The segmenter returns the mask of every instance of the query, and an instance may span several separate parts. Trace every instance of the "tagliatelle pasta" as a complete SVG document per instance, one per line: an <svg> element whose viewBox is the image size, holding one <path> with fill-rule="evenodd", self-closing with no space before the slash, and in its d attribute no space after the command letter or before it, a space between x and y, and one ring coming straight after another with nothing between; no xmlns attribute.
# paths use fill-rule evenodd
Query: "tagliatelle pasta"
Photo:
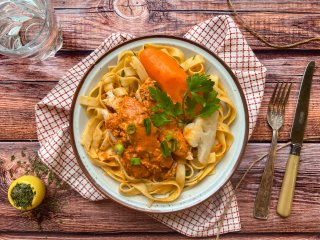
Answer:
<svg viewBox="0 0 320 240"><path fill-rule="evenodd" d="M155 79L150 79L150 70L146 69L140 58L141 52L146 48L153 48L159 50L167 55L177 63L189 77L195 76L200 77L205 75L205 59L199 54L186 59L182 50L171 46L147 44L137 51L126 50L119 54L117 64L108 68L108 72L102 77L97 85L86 96L80 96L80 104L85 107L89 119L80 141L93 164L103 169L108 176L119 182L119 191L126 196L143 195L152 202L160 202L164 203L176 200L184 189L195 186L207 176L214 173L216 166L221 160L232 144L234 138L229 128L236 116L235 108L218 77L209 73L205 77L213 83L213 89L216 93L219 100L218 109L208 117L197 116L193 119L181 117L185 114L184 103L173 102L173 106L177 107L177 118L163 109L159 109L160 104L156 101L153 90L162 93ZM160 116L165 124L159 127L156 122ZM191 98L193 94L184 94L183 99ZM201 104L201 93L197 98ZM168 99L162 95L162 99ZM198 105L194 105L196 110Z"/></svg>

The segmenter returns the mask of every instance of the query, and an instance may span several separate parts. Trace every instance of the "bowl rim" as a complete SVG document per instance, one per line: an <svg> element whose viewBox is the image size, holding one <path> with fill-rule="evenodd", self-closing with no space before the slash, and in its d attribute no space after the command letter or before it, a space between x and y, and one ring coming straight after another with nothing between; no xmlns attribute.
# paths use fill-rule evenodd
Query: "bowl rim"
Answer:
<svg viewBox="0 0 320 240"><path fill-rule="evenodd" d="M249 134L249 122L248 107L246 99L241 86L237 78L229 66L217 55L211 51L206 47L198 43L186 38L175 36L156 34L158 35L147 35L139 37L134 38L126 41L108 50L101 56L87 69L85 73L81 79L73 96L72 103L70 111L69 126L70 136L70 142L77 161L81 169L87 178L94 187L104 196L119 204L128 208L147 213L172 213L180 211L191 208L198 205L202 203L211 197L223 188L230 180L239 166L243 157L248 142ZM142 40L149 39L153 39L155 38L164 38L178 40L194 45L200 48L208 53L212 57L219 61L219 62L227 71L233 80L236 86L240 96L243 107L245 111L244 115L245 119L245 130L243 142L240 153L237 160L235 165L233 167L230 175L225 182L216 191L206 198L199 202L190 206L181 209L169 211L164 210L164 211L158 210L154 211L149 208L142 209L131 205L129 205L114 197L99 186L84 165L78 152L75 141L73 121L74 121L74 111L77 99L82 86L91 70L103 59L108 55L119 48L124 46L130 43Z"/></svg>

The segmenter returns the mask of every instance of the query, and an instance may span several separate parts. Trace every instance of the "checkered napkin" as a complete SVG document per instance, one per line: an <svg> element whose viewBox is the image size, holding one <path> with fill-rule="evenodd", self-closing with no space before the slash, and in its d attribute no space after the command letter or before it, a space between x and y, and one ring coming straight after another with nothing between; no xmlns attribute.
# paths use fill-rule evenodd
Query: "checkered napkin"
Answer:
<svg viewBox="0 0 320 240"><path fill-rule="evenodd" d="M39 156L44 163L85 198L91 200L100 200L105 197L90 183L78 165L70 143L69 120L70 111L73 95L82 77L90 66L94 64L97 59L110 49L125 41L135 37L125 33L116 33L109 36L96 50L68 71L55 87L36 106L36 117L38 138L40 143ZM249 109L250 136L254 127L263 95L266 73L266 69L257 59L233 20L227 16L218 16L196 25L186 33L184 37L199 43L206 47L215 53L229 65L238 79L245 94ZM221 215L228 198L234 191L230 182L225 187L209 199L195 207L175 213L161 214L149 214L154 218L179 232L188 236L199 237L211 236L217 233L217 221ZM220 234L241 230L240 220L236 197L234 196L222 226Z"/></svg>

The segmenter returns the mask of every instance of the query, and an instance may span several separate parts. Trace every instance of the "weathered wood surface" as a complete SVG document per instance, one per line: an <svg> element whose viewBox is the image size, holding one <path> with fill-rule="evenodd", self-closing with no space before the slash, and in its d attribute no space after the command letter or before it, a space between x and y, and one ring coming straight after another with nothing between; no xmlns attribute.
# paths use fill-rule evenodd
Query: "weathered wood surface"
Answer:
<svg viewBox="0 0 320 240"><path fill-rule="evenodd" d="M58 1L54 3L57 15L62 27L64 39L64 49L77 49L82 50L93 49L97 47L105 37L114 32L121 31L127 32L137 36L148 34L161 34L178 35L182 36L192 26L211 17L222 14L231 15L231 12L225 0L215 1L185 1L179 0L169 1L127 1L123 0L118 6L118 11L114 10L113 1L96 1ZM290 3L283 3L279 1L238 1L236 0L234 4L245 20L254 29L267 37L268 39L280 44L296 41L319 35L319 13L320 5L318 1L290 1ZM240 27L252 48L257 49L270 49L253 37L247 31ZM320 43L313 43L299 48L305 49L319 49ZM128 2L131 7L132 11L128 11ZM138 18L132 19L133 16Z"/></svg>
<svg viewBox="0 0 320 240"><path fill-rule="evenodd" d="M301 161L297 180L295 197L291 216L286 219L279 217L275 211L278 195L285 169L289 149L286 148L278 152L275 170L274 186L270 208L270 213L268 221L257 220L252 217L253 205L254 200L264 165L264 160L260 162L251 170L242 184L237 195L242 223L242 233L293 232L320 232L320 207L319 203L320 199L320 177L319 173L320 163L318 160L320 153L319 143L306 143L301 154ZM159 223L155 220L145 214L128 209L115 203L110 200L95 202L90 202L82 198L79 194L74 191L67 190L59 192L59 198L62 202L60 210L46 218L41 225L44 232L91 232L100 233L115 232L119 233L124 232L173 232L173 230ZM3 231L37 231L39 226L36 221L24 217L11 207L7 201L0 201L0 229ZM268 151L269 143L250 143L247 148L244 158L232 180L234 184L239 181L239 179L252 162ZM37 143L23 143L8 142L4 143L0 143L0 158L9 161L12 154L16 156L16 161L23 160L20 153L24 146L30 152L39 148Z"/></svg>
<svg viewBox="0 0 320 240"><path fill-rule="evenodd" d="M36 81L57 81L62 77L63 77L67 70L71 68L84 58L89 55L92 51L59 51L56 57L47 59L46 61L40 62L22 60L0 65L0 84L5 81L29 81L27 82ZM259 59L266 67L268 76L267 78L268 82L283 81L289 81L300 82L302 76L306 65L309 60L316 60L316 65L320 66L320 50L308 50L280 51L278 50L268 51L263 50L254 52ZM316 71L314 81L319 82L320 71Z"/></svg>
<svg viewBox="0 0 320 240"><path fill-rule="evenodd" d="M232 15L225 0L172 0L161 1L155 0L119 0L115 10L112 0L86 0L82 1L70 0L52 0L63 31L64 45L63 50L58 53L56 57L40 63L21 61L0 65L0 158L9 161L11 155L15 153L17 161L21 160L20 152L25 146L30 152L38 149L34 112L34 105L50 91L65 72L98 46L105 37L116 31L124 31L139 36L147 34L165 34L182 36L190 27L211 17L223 14ZM62 203L60 211L51 214L41 223L41 233L37 221L28 219L9 206L4 193L0 191L0 239L177 239L187 239L147 215L123 207L109 200L92 203L81 198L75 191L61 190L58 195ZM268 222L252 218L253 203L263 169L264 161L258 163L250 172L237 193L242 226L242 232L224 235L223 239L320 239L320 176L319 171L320 139L309 141L304 144L297 182L292 215L286 219L281 218L274 212L284 172L289 149L285 148L278 153L275 169L274 185ZM284 142L289 140L292 120L302 76L306 63L311 60L316 60L316 65L320 64L320 43L314 43L299 47L299 50L278 51L267 47L239 26L258 57L267 68L268 72L265 94L256 127L241 164L231 182L236 183L252 161L268 151L271 135L271 131L266 122L266 107L276 82L281 81L293 81L293 86L286 112L285 124L280 131L279 141ZM256 30L276 43L282 44L320 35L320 1L310 0L276 1L278 0L263 1L233 0L235 6L246 21ZM306 136L320 136L320 73L317 69L314 78ZM141 16L135 19L132 16Z"/></svg>
<svg viewBox="0 0 320 240"><path fill-rule="evenodd" d="M40 64L35 63L32 65L22 65L17 69L15 64L0 66L0 108L2 113L0 116L0 140L37 140L35 123L34 108L35 104L41 99L53 88L57 81L65 72L82 58L88 54L88 52L81 52L79 53L62 53L59 57ZM262 104L255 131L250 141L269 141L271 137L271 130L266 121L266 117L267 105L273 91L276 82L281 81L289 81L293 82L292 90L286 110L286 116L284 124L280 131L279 141L287 141L290 136L291 127L302 76L306 63L314 58L319 66L320 52L315 52L301 54L297 55L297 52L291 53L283 52L279 53L259 52L258 56L268 69L268 73L264 98ZM306 136L313 136L320 135L320 97L320 83L319 78L320 74L318 70L315 75L312 89L308 122L306 132Z"/></svg>
<svg viewBox="0 0 320 240"><path fill-rule="evenodd" d="M319 13L319 2L315 0L308 0L304 1L300 0L283 1L273 0L263 1L237 0L233 0L233 5L240 11L268 12L305 13ZM125 0L119 1L119 5L127 6L129 4L133 7L139 8L145 6L152 10L184 10L195 11L199 10L224 11L228 12L229 8L225 0L164 0L160 1L156 0L145 0L131 1ZM97 7L106 11L111 11L115 8L113 6L114 0L86 0L82 1L72 0L67 1L63 0L55 0L53 4L56 10L65 9L71 10L76 9L93 9Z"/></svg>
<svg viewBox="0 0 320 240"><path fill-rule="evenodd" d="M85 239L96 240L108 240L112 239L121 240L149 240L153 239L164 240L172 240L191 239L185 236L175 233L168 233L156 234L148 233L120 234L122 235L116 234L103 235L97 234L80 234L82 235L55 233L56 234L48 233L41 234L27 233L0 233L0 239L5 240L22 240L26 239L31 240L38 240L44 238L50 240L58 240L62 239L67 240L81 240ZM288 240L286 239L295 240L316 240L320 239L319 234L271 234L267 235L261 234L248 234L230 233L223 236L222 239L227 240L232 240L236 239L243 240L251 239L260 240ZM212 237L207 238L196 238L199 239L212 239Z"/></svg>

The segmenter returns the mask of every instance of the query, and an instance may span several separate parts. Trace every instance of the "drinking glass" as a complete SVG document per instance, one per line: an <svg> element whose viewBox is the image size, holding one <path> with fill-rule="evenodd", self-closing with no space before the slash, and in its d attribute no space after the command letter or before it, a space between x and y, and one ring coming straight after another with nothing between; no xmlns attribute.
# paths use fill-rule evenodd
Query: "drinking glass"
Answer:
<svg viewBox="0 0 320 240"><path fill-rule="evenodd" d="M49 0L0 0L0 59L4 60L15 59L28 58L32 59L43 60L54 55L62 46L62 36L52 8Z"/></svg>

